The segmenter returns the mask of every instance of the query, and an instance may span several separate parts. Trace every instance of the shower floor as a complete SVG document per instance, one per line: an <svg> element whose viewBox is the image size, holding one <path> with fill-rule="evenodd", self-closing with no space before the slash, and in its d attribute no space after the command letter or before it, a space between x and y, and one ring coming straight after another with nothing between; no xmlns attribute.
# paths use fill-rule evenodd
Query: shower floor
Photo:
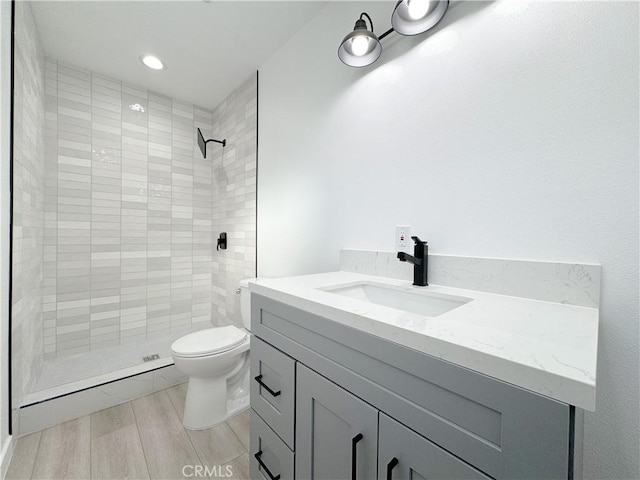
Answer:
<svg viewBox="0 0 640 480"><path fill-rule="evenodd" d="M63 395L167 366L173 364L171 353L171 344L178 338L189 331L182 331L153 339L142 340L134 344L116 346L79 354L52 359L44 361L43 366L31 392L25 396L23 406L43 401ZM142 357L158 354L158 359L145 362Z"/></svg>

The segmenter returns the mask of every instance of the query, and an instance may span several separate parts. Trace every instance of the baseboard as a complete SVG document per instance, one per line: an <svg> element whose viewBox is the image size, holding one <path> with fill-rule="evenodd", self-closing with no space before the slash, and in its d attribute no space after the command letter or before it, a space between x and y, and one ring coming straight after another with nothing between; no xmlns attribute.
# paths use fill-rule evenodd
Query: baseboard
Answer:
<svg viewBox="0 0 640 480"><path fill-rule="evenodd" d="M13 452L13 436L9 435L2 446L0 453L0 478L3 480L5 479L12 456Z"/></svg>

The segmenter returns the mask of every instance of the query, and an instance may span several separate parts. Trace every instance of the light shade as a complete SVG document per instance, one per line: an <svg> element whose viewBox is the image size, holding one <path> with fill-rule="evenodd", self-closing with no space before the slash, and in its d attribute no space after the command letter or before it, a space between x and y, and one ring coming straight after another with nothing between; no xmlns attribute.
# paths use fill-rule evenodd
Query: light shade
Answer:
<svg viewBox="0 0 640 480"><path fill-rule="evenodd" d="M360 19L356 23L354 30L347 35L343 40L338 50L338 57L344 64L354 67L363 67L374 63L379 57L382 51L382 47L379 40L375 34L367 29L364 21Z"/></svg>
<svg viewBox="0 0 640 480"><path fill-rule="evenodd" d="M391 23L394 30L400 34L405 35L415 35L420 34L434 27L444 16L448 8L449 0L400 0L396 5L392 14Z"/></svg>

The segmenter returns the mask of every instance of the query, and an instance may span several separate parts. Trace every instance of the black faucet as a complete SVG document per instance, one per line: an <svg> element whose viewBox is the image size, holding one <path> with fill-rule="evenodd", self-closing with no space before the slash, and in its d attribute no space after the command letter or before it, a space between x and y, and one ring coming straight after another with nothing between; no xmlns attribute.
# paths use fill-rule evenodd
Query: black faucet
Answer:
<svg viewBox="0 0 640 480"><path fill-rule="evenodd" d="M404 252L398 252L397 257L402 262L408 261L414 264L414 278L413 285L420 286L428 286L427 277L428 255L428 246L426 241L424 242L420 240L417 236L411 236L415 243L414 250L414 257Z"/></svg>

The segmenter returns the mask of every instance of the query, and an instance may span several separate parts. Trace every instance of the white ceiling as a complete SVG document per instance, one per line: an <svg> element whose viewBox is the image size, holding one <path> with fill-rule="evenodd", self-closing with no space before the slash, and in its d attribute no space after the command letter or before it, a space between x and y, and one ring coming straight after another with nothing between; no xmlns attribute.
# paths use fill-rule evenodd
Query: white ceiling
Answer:
<svg viewBox="0 0 640 480"><path fill-rule="evenodd" d="M325 2L307 1L99 1L35 1L31 3L40 40L47 55L55 59L133 84L210 109L214 108L235 88L250 76L281 46L298 31L324 6ZM142 65L139 59L140 55L150 53L160 57L168 68L162 71L153 71Z"/></svg>

